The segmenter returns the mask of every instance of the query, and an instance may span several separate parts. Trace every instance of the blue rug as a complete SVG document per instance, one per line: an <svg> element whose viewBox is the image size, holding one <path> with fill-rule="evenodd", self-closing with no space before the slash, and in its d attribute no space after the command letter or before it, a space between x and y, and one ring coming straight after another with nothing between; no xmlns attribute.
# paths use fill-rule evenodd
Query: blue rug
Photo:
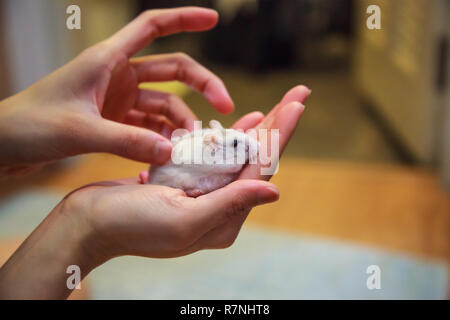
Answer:
<svg viewBox="0 0 450 320"><path fill-rule="evenodd" d="M148 259L137 257L122 257L111 260L91 273L88 277L94 299L445 299L447 294L448 272L447 266L444 262L425 260L399 253L347 242L328 240L320 238L274 231L250 226L245 226L234 245L230 249L204 251L185 257L173 259ZM35 191L22 193L0 204L0 238L24 235L32 231L43 218L61 199L61 195ZM381 270L381 289L369 290L366 285L367 275L366 270L369 265L378 265Z"/></svg>

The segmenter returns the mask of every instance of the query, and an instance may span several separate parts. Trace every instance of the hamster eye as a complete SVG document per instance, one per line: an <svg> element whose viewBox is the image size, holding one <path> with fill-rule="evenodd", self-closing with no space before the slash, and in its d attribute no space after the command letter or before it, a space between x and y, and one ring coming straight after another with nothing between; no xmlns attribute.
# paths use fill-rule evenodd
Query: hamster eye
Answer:
<svg viewBox="0 0 450 320"><path fill-rule="evenodd" d="M233 147L236 148L238 144L238 140L235 138L233 142Z"/></svg>

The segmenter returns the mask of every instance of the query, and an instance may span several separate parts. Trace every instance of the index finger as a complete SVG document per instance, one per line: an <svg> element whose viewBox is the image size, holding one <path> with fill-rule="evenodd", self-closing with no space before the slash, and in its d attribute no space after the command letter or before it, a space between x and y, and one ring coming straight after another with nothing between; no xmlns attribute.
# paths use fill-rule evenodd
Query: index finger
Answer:
<svg viewBox="0 0 450 320"><path fill-rule="evenodd" d="M283 151L289 141L290 138L294 132L300 117L305 107L300 103L295 101L283 106L279 109L276 117L270 121L270 126L264 128L269 130L274 129L279 129L279 151L278 155L281 157ZM239 175L239 179L253 179L270 180L271 175L261 175L260 171L261 165L259 162L254 165L247 165ZM271 155L271 144L267 146L268 151Z"/></svg>
<svg viewBox="0 0 450 320"><path fill-rule="evenodd" d="M264 181L240 179L229 184L224 187L191 200L195 208L194 213L190 215L191 223L196 224L196 230L202 230L202 234L229 221L246 214L253 207L278 200L279 196L279 190L272 184Z"/></svg>
<svg viewBox="0 0 450 320"><path fill-rule="evenodd" d="M141 14L135 19L108 39L112 46L126 55L130 57L145 47L156 38L180 32L190 32L208 30L215 26L218 20L218 14L215 10L198 7L180 7L182 8L152 10L146 11Z"/></svg>

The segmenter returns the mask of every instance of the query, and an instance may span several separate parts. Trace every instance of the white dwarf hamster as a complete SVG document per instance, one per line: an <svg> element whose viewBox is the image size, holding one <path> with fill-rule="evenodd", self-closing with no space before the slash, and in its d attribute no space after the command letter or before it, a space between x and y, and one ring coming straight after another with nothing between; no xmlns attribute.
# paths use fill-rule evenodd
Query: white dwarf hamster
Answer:
<svg viewBox="0 0 450 320"><path fill-rule="evenodd" d="M258 151L258 142L254 137L233 129L224 129L218 121L212 120L209 128L194 131L172 139L173 145L171 160L162 166L151 165L149 174L150 178L148 183L167 186L184 190L188 196L194 197L211 192L228 184L237 178L238 174L246 163L255 163Z"/></svg>

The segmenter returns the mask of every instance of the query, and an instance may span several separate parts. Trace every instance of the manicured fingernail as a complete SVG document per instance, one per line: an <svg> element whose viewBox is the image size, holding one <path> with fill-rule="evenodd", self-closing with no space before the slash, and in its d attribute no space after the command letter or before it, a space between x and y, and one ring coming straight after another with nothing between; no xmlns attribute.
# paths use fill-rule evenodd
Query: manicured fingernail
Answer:
<svg viewBox="0 0 450 320"><path fill-rule="evenodd" d="M170 143L166 141L158 141L155 146L154 151L154 162L161 164L165 162L170 158L171 154L172 147Z"/></svg>
<svg viewBox="0 0 450 320"><path fill-rule="evenodd" d="M279 199L279 192L277 188L273 186L268 186L266 187L260 189L262 190L259 190L258 195L259 203L261 204L273 202Z"/></svg>

